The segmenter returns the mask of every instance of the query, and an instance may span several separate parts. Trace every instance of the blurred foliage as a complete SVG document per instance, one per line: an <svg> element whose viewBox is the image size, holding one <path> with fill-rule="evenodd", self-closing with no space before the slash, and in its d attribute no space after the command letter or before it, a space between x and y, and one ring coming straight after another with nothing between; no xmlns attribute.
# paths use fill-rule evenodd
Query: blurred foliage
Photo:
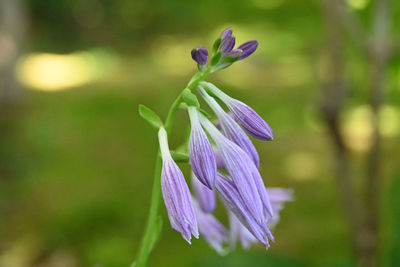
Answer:
<svg viewBox="0 0 400 267"><path fill-rule="evenodd" d="M60 0L56 1L30 0L25 2L29 20L27 41L23 43L24 53L57 53L86 56L82 64L107 70L73 87L54 87L58 92L47 92L29 89L40 89L29 83L19 110L0 114L0 247L0 266L126 266L134 259L146 219L157 143L156 134L138 115L137 108L141 102L163 116L176 95L197 68L190 58L190 49L198 45L211 46L213 40L226 26L233 26L239 42L257 38L261 46L251 58L209 78L232 95L243 100L260 113L272 125L276 137L273 142L255 142L261 158L261 172L267 185L294 188L296 201L287 205L275 232L276 241L268 251L257 245L250 252L238 251L224 257L217 256L201 238L190 246L165 222L161 239L150 260L150 266L352 266L350 249L333 173L331 147L316 108L319 87L318 82L325 76L324 23L318 1L260 0L203 1L121 0L116 1L96 0ZM350 142L361 139L368 146L368 123L359 123L369 114L362 105L367 98L368 69L363 58L351 44L346 49L348 64L346 72L351 83L351 99L346 117ZM400 65L396 57L390 65L386 97L390 115L385 127L399 125ZM385 152L382 159L386 176L397 168L396 159L400 148L399 127L392 129L383 142ZM184 139L188 117L180 112L175 125L171 148L178 147ZM371 3L367 0L363 8L355 10L366 25L371 13ZM110 61L92 60L89 54L99 48L109 52ZM396 208L399 194L394 193L391 201L394 227L400 225ZM398 231L393 231L393 247L387 249L392 262L396 262ZM353 147L352 160L358 162L363 156L363 147ZM37 78L46 82L48 72L39 72L37 65L33 69L42 75ZM394 15L400 12L400 3L395 2L392 11ZM389 182L398 183L399 178L393 177ZM226 222L223 212L219 211L222 220Z"/></svg>

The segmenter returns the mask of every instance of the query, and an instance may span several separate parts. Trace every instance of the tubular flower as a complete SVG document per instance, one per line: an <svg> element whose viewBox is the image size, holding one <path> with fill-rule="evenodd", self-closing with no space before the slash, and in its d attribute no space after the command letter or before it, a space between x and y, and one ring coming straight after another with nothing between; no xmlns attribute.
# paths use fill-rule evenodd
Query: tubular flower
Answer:
<svg viewBox="0 0 400 267"><path fill-rule="evenodd" d="M208 139L206 134L200 124L197 111L195 107L188 107L188 110L191 123L191 132L189 146L189 151L190 163L193 171L196 177L206 186L210 189L215 188L215 182L217 170L216 162L214 154L213 149Z"/></svg>
<svg viewBox="0 0 400 267"><path fill-rule="evenodd" d="M216 206L216 199L215 192L202 184L195 176L192 172L192 188L195 196L198 201L198 204L201 210L205 213L210 213L214 211Z"/></svg>
<svg viewBox="0 0 400 267"><path fill-rule="evenodd" d="M215 99L208 95L204 89L200 85L199 89L200 93L207 103L212 109L216 115L218 119L219 125L223 133L227 138L235 143L244 150L253 161L258 169L259 165L259 157L257 152L253 144L247 135L228 113L227 114L217 102Z"/></svg>
<svg viewBox="0 0 400 267"><path fill-rule="evenodd" d="M265 221L265 216L263 212L263 204L259 195L257 186L253 177L259 175L258 171L255 165L248 155L241 148L221 134L211 122L201 114L199 114L201 124L203 125L215 142L220 152L224 162L225 167L238 189L241 196L250 213L260 222Z"/></svg>
<svg viewBox="0 0 400 267"><path fill-rule="evenodd" d="M236 215L229 211L228 210L229 226L230 229L229 240L231 250L235 249L237 241L239 240L241 244L242 248L246 249L246 250L250 248L251 244L255 243L258 241L242 224L237 218Z"/></svg>
<svg viewBox="0 0 400 267"><path fill-rule="evenodd" d="M184 239L190 244L191 242L191 234L198 239L198 229L197 222L189 189L185 181L183 174L177 165L173 160L170 153L168 145L166 130L161 126L158 133L161 153L163 162L161 178L161 184L163 197L164 201L172 228L181 233Z"/></svg>
<svg viewBox="0 0 400 267"><path fill-rule="evenodd" d="M220 254L226 254L227 250L223 246L224 243L228 241L228 231L213 215L208 213L204 213L203 211L195 201L194 203L195 211L197 216L200 234L204 237L208 244Z"/></svg>
<svg viewBox="0 0 400 267"><path fill-rule="evenodd" d="M239 220L253 235L258 240L267 248L269 247L269 243L268 239L274 240L274 239L266 223L257 221L252 214L248 209L239 193L239 189L232 180L218 172L217 177L217 181L216 188L224 203L228 210L234 214Z"/></svg>
<svg viewBox="0 0 400 267"><path fill-rule="evenodd" d="M201 85L206 87L216 96L227 105L229 109L232 113L235 119L249 134L255 138L262 140L273 140L273 132L271 128L254 110L244 103L229 96L223 92L214 85L210 83L206 82L202 82Z"/></svg>

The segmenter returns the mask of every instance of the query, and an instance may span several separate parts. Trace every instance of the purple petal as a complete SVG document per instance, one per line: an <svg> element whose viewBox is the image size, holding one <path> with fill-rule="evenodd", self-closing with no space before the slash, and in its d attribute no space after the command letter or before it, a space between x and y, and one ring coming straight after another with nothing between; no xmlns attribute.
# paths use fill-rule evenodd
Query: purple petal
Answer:
<svg viewBox="0 0 400 267"><path fill-rule="evenodd" d="M230 36L226 36L228 37L223 38L219 47L219 50L223 52L225 54L231 52L233 48L235 45L235 37Z"/></svg>
<svg viewBox="0 0 400 267"><path fill-rule="evenodd" d="M191 52L192 59L197 62L197 63L201 65L205 65L207 63L208 59L208 51L205 47L201 46L198 47L194 48L193 48Z"/></svg>
<svg viewBox="0 0 400 267"><path fill-rule="evenodd" d="M225 167L223 159L220 153L217 149L214 149L214 153L216 161L217 167L218 169L225 170Z"/></svg>
<svg viewBox="0 0 400 267"><path fill-rule="evenodd" d="M189 190L182 173L176 164L171 158L167 160L164 160L161 179L162 192L165 205L167 209L168 215L172 228L181 233L184 239L189 243L191 243L191 234L197 238L198 238L198 233L197 222Z"/></svg>
<svg viewBox="0 0 400 267"><path fill-rule="evenodd" d="M168 215L172 228L180 232L185 240L190 244L192 235L198 238L198 231L197 222L189 189L185 181L183 174L177 165L173 160L170 153L168 145L167 134L164 128L162 126L158 132L161 154L163 163L161 177L161 187L165 205L168 213Z"/></svg>
<svg viewBox="0 0 400 267"><path fill-rule="evenodd" d="M225 167L237 187L242 198L249 211L250 211L257 220L261 221L265 221L265 216L263 210L263 206L253 177L257 174L259 175L257 168L246 152L242 150L239 146L234 143L221 134L210 121L201 114L201 123L207 130L216 143L224 162Z"/></svg>
<svg viewBox="0 0 400 267"><path fill-rule="evenodd" d="M270 126L251 108L247 105L240 101L232 98L228 99L230 100L224 101L233 114L235 118L242 127L252 136L258 139L263 140L273 140L273 132Z"/></svg>
<svg viewBox="0 0 400 267"><path fill-rule="evenodd" d="M199 229L200 233L211 247L216 250L220 254L225 254L226 252L223 246L223 243L227 242L228 231L213 215L203 212L201 208L195 203L194 208L195 206L195 211L197 216Z"/></svg>
<svg viewBox="0 0 400 267"><path fill-rule="evenodd" d="M269 246L268 238L274 241L274 239L270 231L265 222L257 222L253 215L249 211L243 201L239 193L238 187L234 183L233 181L219 173L217 175L217 182L216 187L217 191L221 197L228 210L235 214L238 219L262 244L268 248Z"/></svg>
<svg viewBox="0 0 400 267"><path fill-rule="evenodd" d="M251 245L252 244L257 242L257 239L248 231L246 227L244 227L237 217L232 212L228 211L229 222L230 234L230 246L232 250L236 247L236 243L239 238L239 240L243 249L249 249Z"/></svg>
<svg viewBox="0 0 400 267"><path fill-rule="evenodd" d="M216 201L215 192L202 184L194 174L192 174L192 188L195 196L198 201L199 205L203 212L208 213L210 213L214 211L216 206Z"/></svg>
<svg viewBox="0 0 400 267"><path fill-rule="evenodd" d="M198 119L197 110L193 107L189 107L189 114L192 126L190 139L189 146L189 152L190 162L193 172L198 179L206 186L211 189L215 187L215 183L217 170L216 162L213 149L208 139L206 134L202 128Z"/></svg>
<svg viewBox="0 0 400 267"><path fill-rule="evenodd" d="M259 157L257 152L253 144L247 135L228 113L226 113L222 108L215 100L215 99L208 95L204 89L201 87L199 88L200 93L212 109L218 118L219 125L222 131L227 138L232 141L244 150L248 154L255 164L258 169L259 166Z"/></svg>
<svg viewBox="0 0 400 267"><path fill-rule="evenodd" d="M223 39L229 36L229 37L233 35L232 34L233 32L231 28L228 28L222 32L220 36L221 38L222 39Z"/></svg>
<svg viewBox="0 0 400 267"><path fill-rule="evenodd" d="M258 45L258 41L254 40L250 40L252 41L248 41L240 45L237 49L239 49L243 51L239 59L243 59L251 55L257 49Z"/></svg>

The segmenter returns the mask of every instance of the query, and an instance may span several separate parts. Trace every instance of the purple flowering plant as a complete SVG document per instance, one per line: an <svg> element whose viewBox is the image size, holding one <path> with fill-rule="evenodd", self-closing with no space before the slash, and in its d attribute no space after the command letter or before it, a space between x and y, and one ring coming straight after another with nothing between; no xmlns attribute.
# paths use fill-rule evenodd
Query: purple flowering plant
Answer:
<svg viewBox="0 0 400 267"><path fill-rule="evenodd" d="M271 230L277 223L284 203L293 199L291 190L280 188L266 188L259 171L260 162L258 154L249 136L262 140L273 140L273 131L264 119L245 103L233 98L215 86L205 80L210 74L223 69L251 55L258 48L258 42L254 40L248 41L235 48L235 38L231 29L226 29L214 43L211 53L203 46L194 47L191 52L192 59L197 63L198 70L170 107L164 123L156 113L144 105L139 105L139 115L157 130L160 148L156 161L151 203L147 224L136 260L131 266L140 267L146 266L147 260L160 234L162 225L159 214L159 203L162 194L171 227L182 235L183 239L191 244L192 235L196 238L203 237L217 253L224 254L235 248L237 240L247 250L252 243L259 242L267 248L274 239ZM181 150L170 150L168 140L175 116L179 109L187 111L190 121L190 137ZM217 204L216 196L221 199L230 220L227 228L213 214ZM185 162L191 165L191 192L185 179L176 162ZM198 95L202 97L215 115L215 120L199 107ZM217 100L223 103L229 111L220 105Z"/></svg>

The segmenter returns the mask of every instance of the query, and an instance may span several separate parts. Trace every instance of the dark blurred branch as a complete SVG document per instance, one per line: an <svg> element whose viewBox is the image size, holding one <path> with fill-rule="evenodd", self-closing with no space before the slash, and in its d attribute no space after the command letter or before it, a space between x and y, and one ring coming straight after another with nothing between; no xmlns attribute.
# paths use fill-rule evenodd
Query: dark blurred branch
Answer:
<svg viewBox="0 0 400 267"><path fill-rule="evenodd" d="M379 111L383 101L385 75L389 60L395 53L393 44L389 38L390 27L389 0L376 0L374 9L372 38L367 37L363 28L357 17L346 8L345 3L341 0L324 0L324 12L326 19L329 56L329 78L323 86L324 94L321 103L321 111L329 129L336 151L336 158L337 176L339 181L341 194L349 225L353 247L357 257L359 266L376 267L379 263L379 228L381 188L380 170L381 136L379 128ZM344 58L342 52L345 44L341 30L337 25L341 25L357 46L369 60L371 68L371 74L370 97L369 101L372 111L371 124L373 128L373 133L371 147L367 154L366 165L365 194L362 203L358 203L356 197L357 193L353 184L351 172L351 164L347 150L341 135L339 118L346 101L347 93L344 71L345 67Z"/></svg>
<svg viewBox="0 0 400 267"><path fill-rule="evenodd" d="M349 226L349 234L351 238L353 250L356 254L358 250L358 233L360 218L360 214L357 202L356 193L351 174L349 157L340 130L340 114L344 107L347 95L347 87L345 83L344 72L345 67L343 54L344 42L341 26L339 28L341 15L343 8L341 0L325 0L323 6L326 22L327 44L329 53L328 58L328 79L323 85L323 94L320 103L320 108L324 119L328 127L333 144L335 148L336 167L337 177L339 184L342 203L347 219Z"/></svg>
<svg viewBox="0 0 400 267"><path fill-rule="evenodd" d="M381 188L380 170L381 146L381 136L379 127L380 123L379 116L379 111L382 104L385 79L385 74L387 67L389 57L391 53L390 48L390 41L388 35L390 29L389 4L388 0L377 0L375 3L373 31L373 41L370 48L371 72L370 103L372 111L371 124L373 128L372 142L370 150L368 153L366 165L365 202L365 225L363 231L364 246L362 258L361 258L363 266L377 266L379 255L379 226L380 210Z"/></svg>
<svg viewBox="0 0 400 267"><path fill-rule="evenodd" d="M22 43L25 27L25 16L24 3L20 0L0 0L0 107L7 107L14 104L19 96L19 89L15 74L15 67L20 51L20 44Z"/></svg>

